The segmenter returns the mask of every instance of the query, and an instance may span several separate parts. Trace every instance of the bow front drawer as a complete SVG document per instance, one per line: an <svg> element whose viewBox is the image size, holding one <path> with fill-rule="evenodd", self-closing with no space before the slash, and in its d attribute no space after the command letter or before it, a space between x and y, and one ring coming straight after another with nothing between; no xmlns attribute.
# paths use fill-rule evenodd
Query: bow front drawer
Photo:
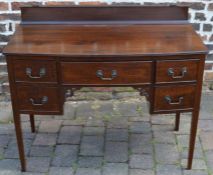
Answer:
<svg viewBox="0 0 213 175"><path fill-rule="evenodd" d="M194 99L196 87L195 85L178 85L174 86L169 86L157 87L155 88L154 105L154 110L155 112L162 111L179 110L192 109L194 105Z"/></svg>
<svg viewBox="0 0 213 175"><path fill-rule="evenodd" d="M144 61L140 62L114 62L116 63L108 62L87 62L82 63L78 62L74 63L64 62L61 63L62 81L63 84L87 85L110 85L115 84L113 85L138 84L147 84L151 83L151 76L152 62L147 61Z"/></svg>
<svg viewBox="0 0 213 175"><path fill-rule="evenodd" d="M60 111L59 89L56 87L49 87L35 86L37 85L32 86L28 86L18 85L17 88L17 98L19 106L19 110L22 111L32 111L35 113L44 112L48 113L48 112L52 113L56 112L55 113L61 112Z"/></svg>
<svg viewBox="0 0 213 175"><path fill-rule="evenodd" d="M199 60L176 60L174 61L159 61L157 62L156 81L158 83L170 82L189 81L196 81L197 79L198 70Z"/></svg>
<svg viewBox="0 0 213 175"><path fill-rule="evenodd" d="M14 71L15 81L18 82L45 82L56 83L57 81L56 66L56 62L54 61L49 61L27 60L23 59L25 60L14 60Z"/></svg>

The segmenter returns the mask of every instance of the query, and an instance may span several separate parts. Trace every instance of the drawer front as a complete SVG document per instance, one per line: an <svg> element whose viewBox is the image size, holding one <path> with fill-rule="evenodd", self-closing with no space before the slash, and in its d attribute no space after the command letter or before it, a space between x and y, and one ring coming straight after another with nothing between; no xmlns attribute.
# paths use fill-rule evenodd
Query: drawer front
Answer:
<svg viewBox="0 0 213 175"><path fill-rule="evenodd" d="M157 62L156 81L158 83L169 82L188 81L195 81L197 78L198 71L198 67L199 61L197 60L189 60L187 61L177 60L175 61L159 61Z"/></svg>
<svg viewBox="0 0 213 175"><path fill-rule="evenodd" d="M171 86L157 87L155 88L154 107L154 111L163 111L179 109L178 110L184 109L188 109L193 108L194 103L194 99L196 88L196 86L194 85L179 85L175 86Z"/></svg>
<svg viewBox="0 0 213 175"><path fill-rule="evenodd" d="M32 86L26 86L18 85L17 88L17 96L18 100L19 110L28 111L38 111L53 112L59 112L60 110L59 96L59 92L58 88L54 87L50 87Z"/></svg>
<svg viewBox="0 0 213 175"><path fill-rule="evenodd" d="M115 63L109 62L100 63L96 62L88 63L73 63L63 62L61 63L62 77L62 82L65 84L74 84L97 85L102 85L107 84L105 85L116 84L147 84L151 82L151 74L152 62L145 61L143 62L119 62Z"/></svg>
<svg viewBox="0 0 213 175"><path fill-rule="evenodd" d="M15 60L13 64L14 66L14 71L15 81L18 82L57 82L56 66L56 62L54 61L41 61L35 60L37 61L29 60Z"/></svg>

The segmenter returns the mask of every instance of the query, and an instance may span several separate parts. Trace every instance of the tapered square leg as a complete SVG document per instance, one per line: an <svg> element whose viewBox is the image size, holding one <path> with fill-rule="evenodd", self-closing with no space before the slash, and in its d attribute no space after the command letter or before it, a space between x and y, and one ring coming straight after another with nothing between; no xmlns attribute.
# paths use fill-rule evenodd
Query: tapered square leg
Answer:
<svg viewBox="0 0 213 175"><path fill-rule="evenodd" d="M180 117L180 112L178 112L176 113L175 124L175 131L179 131Z"/></svg>
<svg viewBox="0 0 213 175"><path fill-rule="evenodd" d="M190 169L192 168L192 164L194 152L194 150L196 139L197 128L199 115L199 111L195 111L192 113L191 126L190 136L189 147L188 162L187 169L191 170Z"/></svg>
<svg viewBox="0 0 213 175"><path fill-rule="evenodd" d="M23 138L22 134L21 121L20 117L22 117L18 114L14 114L14 121L16 133L17 142L18 146L19 156L21 164L21 171L25 172L26 170L26 163L25 159L24 150Z"/></svg>
<svg viewBox="0 0 213 175"><path fill-rule="evenodd" d="M34 115L32 114L30 114L30 120L31 128L31 132L34 133L35 131L35 126Z"/></svg>

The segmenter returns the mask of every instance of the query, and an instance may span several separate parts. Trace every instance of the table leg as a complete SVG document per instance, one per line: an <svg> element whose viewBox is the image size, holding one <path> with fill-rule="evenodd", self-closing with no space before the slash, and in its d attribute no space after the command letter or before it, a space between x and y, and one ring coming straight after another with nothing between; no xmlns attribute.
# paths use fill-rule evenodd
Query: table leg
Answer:
<svg viewBox="0 0 213 175"><path fill-rule="evenodd" d="M20 114L14 114L14 121L16 133L17 143L18 145L19 155L21 163L21 169L24 173L26 170L26 165L24 151L23 137L22 134L21 122L21 118Z"/></svg>
<svg viewBox="0 0 213 175"><path fill-rule="evenodd" d="M31 132L34 133L35 131L35 126L34 115L32 114L30 114L30 120L31 128Z"/></svg>
<svg viewBox="0 0 213 175"><path fill-rule="evenodd" d="M198 69L198 72L201 72L198 75L197 88L196 92L195 99L194 109L192 113L191 123L190 136L189 146L188 161L187 169L191 169L192 168L192 164L194 151L195 143L196 139L197 129L199 117L200 105L202 89L203 72L205 65L205 57L204 55L200 62Z"/></svg>
<svg viewBox="0 0 213 175"><path fill-rule="evenodd" d="M176 113L175 124L175 131L178 131L179 130L180 118L180 112L178 112Z"/></svg>
<svg viewBox="0 0 213 175"><path fill-rule="evenodd" d="M187 169L191 170L190 169L192 168L192 164L194 152L195 143L196 141L196 137L198 122L199 114L199 110L197 111L196 109L195 112L194 110L192 114L191 125L190 138L189 147L188 162Z"/></svg>

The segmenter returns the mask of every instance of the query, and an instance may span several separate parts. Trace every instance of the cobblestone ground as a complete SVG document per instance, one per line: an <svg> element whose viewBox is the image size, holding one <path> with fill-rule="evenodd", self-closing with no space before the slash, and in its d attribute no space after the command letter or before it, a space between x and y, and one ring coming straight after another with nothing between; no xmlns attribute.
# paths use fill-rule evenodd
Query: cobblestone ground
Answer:
<svg viewBox="0 0 213 175"><path fill-rule="evenodd" d="M143 98L129 98L126 93L126 97L121 100L112 100L70 101L65 103L65 112L64 116L36 116L36 134L32 134L30 131L28 116L22 116L22 125L24 134L25 152L27 156L27 173L21 173L19 169L20 168L13 124L0 124L0 175L102 175L212 175L213 167L213 95L205 94L204 93L199 124L198 138L196 143L195 156L193 163L193 170L185 170L187 159L189 131L191 117L190 113L181 115L180 131L174 133L174 115L149 115L147 104Z"/></svg>

